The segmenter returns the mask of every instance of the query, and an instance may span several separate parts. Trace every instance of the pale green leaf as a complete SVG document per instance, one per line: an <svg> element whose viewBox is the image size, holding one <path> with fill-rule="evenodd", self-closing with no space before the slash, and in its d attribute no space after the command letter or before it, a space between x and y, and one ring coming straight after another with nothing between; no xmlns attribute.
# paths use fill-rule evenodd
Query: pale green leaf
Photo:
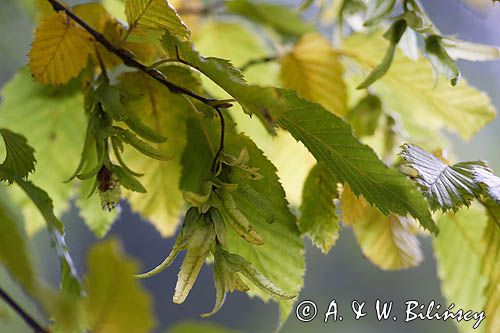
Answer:
<svg viewBox="0 0 500 333"><path fill-rule="evenodd" d="M283 93L288 103L288 112L280 119L278 123L306 146L319 162L323 164L340 183L347 182L358 197L361 193L367 201L378 208L386 215L393 213L403 216L410 215L419 220L422 226L433 232L438 232L433 222L424 197L413 184L397 171L386 166L369 147L360 143L352 134L350 126L341 119L325 110L318 105L299 98L294 93Z"/></svg>
<svg viewBox="0 0 500 333"><path fill-rule="evenodd" d="M168 0L125 0L125 11L129 28L128 33L141 33L146 31L163 32L167 31L184 40L190 38L190 32L188 28L176 12Z"/></svg>
<svg viewBox="0 0 500 333"><path fill-rule="evenodd" d="M263 2L255 2L247 0L234 0L226 2L226 8L229 13L239 15L257 23L267 26L286 37L299 37L304 34L309 33L314 31L314 27L300 18L300 14L283 5Z"/></svg>
<svg viewBox="0 0 500 333"><path fill-rule="evenodd" d="M418 61L411 60L397 50L391 67L384 77L379 80L373 85L372 89L384 102L386 108L400 114L405 126L417 124L428 131L434 129L446 128L457 133L466 139L470 139L475 133L495 117L495 109L490 100L485 94L469 86L463 78L455 87L451 87L447 82L440 80L436 86L434 82L432 70L427 60L421 57ZM388 47L388 43L381 38L379 33L367 35L355 34L343 43L342 50L363 69L369 71L374 69Z"/></svg>
<svg viewBox="0 0 500 333"><path fill-rule="evenodd" d="M392 63L396 50L397 46L407 27L406 21L402 20L399 20L394 23L384 35L385 38L389 41L389 45L382 60L380 64L373 68L373 69L365 80L357 86L357 89L361 89L366 88L385 75L389 69Z"/></svg>
<svg viewBox="0 0 500 333"><path fill-rule="evenodd" d="M371 26L379 23L385 19L392 11L396 3L396 0L373 0L375 1L370 1L367 10L367 16L364 25L367 26Z"/></svg>
<svg viewBox="0 0 500 333"><path fill-rule="evenodd" d="M481 274L481 262L486 250L482 239L486 224L486 218L481 210L474 208L463 210L454 215L446 215L441 217L438 222L440 233L434 240L434 249L437 262L437 269L441 284L442 292L449 302L455 304L455 309L481 311L484 307L486 299L484 292L488 282L486 278ZM472 329L473 321L467 322L463 321L457 324L461 332L487 332L485 322L481 324L477 330Z"/></svg>
<svg viewBox="0 0 500 333"><path fill-rule="evenodd" d="M332 47L330 41L317 34L309 34L302 37L294 46L292 50L285 54L280 58L281 68L280 78L285 88L294 90L301 96L313 102L319 103L327 110L343 117L347 111L347 96L346 87L343 80L343 65L340 63L338 55Z"/></svg>
<svg viewBox="0 0 500 333"><path fill-rule="evenodd" d="M138 264L130 258L124 255L117 241L109 240L92 247L88 254L87 261L88 273L85 280L85 284L87 296L84 302L84 311L87 325L90 331L97 333L121 333L125 332L144 333L150 332L156 323L153 313L152 299L134 276L138 269Z"/></svg>
<svg viewBox="0 0 500 333"><path fill-rule="evenodd" d="M8 198L6 191L2 185L0 185L0 245L0 263L7 268L14 278L29 290L34 285L34 272L30 255L28 254L26 240L24 234L22 217L16 209L16 207Z"/></svg>
<svg viewBox="0 0 500 333"><path fill-rule="evenodd" d="M73 193L73 184L63 183L71 176L79 161L80 150L83 145L86 124L83 106L83 96L78 90L78 84L71 84L65 87L48 87L35 83L26 69L22 69L2 89L3 102L0 106L0 123L11 130L25 136L36 152L37 167L30 179L48 193L53 200L55 213L59 217L68 207L69 201ZM32 235L45 224L38 211L16 190L13 194L13 200L21 204L26 223L27 234Z"/></svg>
<svg viewBox="0 0 500 333"><path fill-rule="evenodd" d="M300 208L301 214L298 222L298 226L301 233L309 236L317 247L321 249L323 253L328 253L335 243L338 237L339 228L338 221L334 199L338 198L337 182L323 165L317 164L310 172L305 182L303 193L303 200Z"/></svg>
<svg viewBox="0 0 500 333"><path fill-rule="evenodd" d="M468 42L452 38L443 38L442 43L448 54L454 59L462 59L470 61L485 61L496 60L500 58L500 48L496 46Z"/></svg>
<svg viewBox="0 0 500 333"><path fill-rule="evenodd" d="M171 159L167 161L159 161L152 159L133 149L126 149L123 155L123 159L131 169L144 175L139 179L148 193L126 192L125 194L134 210L153 224L163 236L170 236L174 234L179 222L180 215L183 204L182 195L178 188L178 184L181 172L180 167L180 156L186 141L185 134L186 129L185 124L186 114L192 106L180 95L171 93L163 86L154 80L139 72L122 74L119 78L120 87L129 93L122 100L127 111L135 115L146 125L168 140L164 142L152 144L154 148ZM190 78L189 73L179 67L170 66L166 74L173 79L177 76L184 78Z"/></svg>
<svg viewBox="0 0 500 333"><path fill-rule="evenodd" d="M297 294L302 286L302 277L304 269L303 244L293 216L289 211L287 202L284 197L284 192L277 178L275 168L249 138L241 134L237 135L231 125L226 130L226 153L233 156L238 156L243 148L248 149L249 159L248 166L259 168L258 172L264 177L260 180L250 180L246 173L234 170L225 181L238 184L237 189L231 192L238 208L249 221L252 226L263 238L265 244L256 246L241 238L231 227L227 226L226 240L229 252L239 255L247 260L268 279L280 289L290 294ZM203 180L210 177L210 167L212 159L218 147L219 133L218 120L194 116L189 125L190 130L188 144L182 158L183 168L183 174L181 188L188 188L200 191ZM265 300L270 300L269 296L251 284L250 294L256 294ZM282 322L288 317L289 311L281 313ZM192 181L195 179L201 180L197 185ZM200 151L206 152L202 155L196 153ZM287 253L286 257L281 256L283 252ZM291 303L291 301L280 301L286 303ZM289 305L288 310L293 309Z"/></svg>
<svg viewBox="0 0 500 333"><path fill-rule="evenodd" d="M0 128L0 134L2 137L5 145L6 153L6 157L1 166L15 173L23 178L27 178L29 173L33 172L36 162L34 154L34 150L27 142L26 138L7 129Z"/></svg>
<svg viewBox="0 0 500 333"><path fill-rule="evenodd" d="M417 266L423 260L423 256L418 239L412 227L410 219L393 215L385 216L376 209L366 206L359 219L354 222L352 227L357 240L365 256L376 265L382 269L389 270L405 269Z"/></svg>
<svg viewBox="0 0 500 333"><path fill-rule="evenodd" d="M441 37L436 35L430 35L425 40L425 50L426 54L438 75L441 74L445 76L450 81L452 86L456 85L460 76L460 71L457 65L454 61L448 54L446 50L443 46L441 42Z"/></svg>
<svg viewBox="0 0 500 333"><path fill-rule="evenodd" d="M192 333L196 332L211 333L237 333L237 331L226 328L220 325L207 322L203 321L204 322L184 322L177 324L173 327L167 329L165 333Z"/></svg>

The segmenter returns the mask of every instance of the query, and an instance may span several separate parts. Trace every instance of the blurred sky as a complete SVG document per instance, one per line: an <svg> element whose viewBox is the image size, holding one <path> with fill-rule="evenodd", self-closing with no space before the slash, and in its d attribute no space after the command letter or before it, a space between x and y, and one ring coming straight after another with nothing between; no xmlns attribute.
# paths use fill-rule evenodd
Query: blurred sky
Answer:
<svg viewBox="0 0 500 333"><path fill-rule="evenodd" d="M292 316L285 326L283 332L386 332L456 332L452 322L416 321L408 324L398 321L377 322L372 314L360 321L354 321L348 308L352 300L366 300L371 307L376 299L394 301L396 309L401 313L404 309L402 304L405 300L416 299L425 302L432 300L445 304L441 296L429 239L422 239L426 259L420 267L400 272L383 272L364 259L350 229L341 231L340 239L329 255L323 255L307 241L307 271L305 277L305 286L298 300L314 299L323 310L334 297L344 315L344 322L324 324L320 318L308 324L301 323ZM424 0L424 5L432 19L444 33L456 35L466 40L500 45L500 7L485 9L477 12L458 0ZM155 296L157 314L160 324L157 332L163 332L165 328L183 320L197 318L199 314L211 309L214 299L214 292L210 267L204 267L191 295L183 305L174 305L171 300L179 266L181 261L177 260L173 266L160 275L145 281L145 285ZM0 0L0 86L9 79L18 67L25 64L31 38L31 24L25 13L16 6L17 0ZM152 267L162 260L171 248L173 240L163 240L152 227L129 210L124 202L122 215L113 227L110 234L121 238L127 252L141 261L145 267ZM210 320L247 332L258 333L271 332L277 323L278 310L276 304L263 304L259 299L249 299L245 294L237 293L229 296L223 309ZM500 119L496 119L469 142L464 142L454 136L455 152L460 158L466 160L482 158L488 160L496 171L500 173L500 154L497 144L500 137ZM475 63L459 62L465 76L471 84L488 93L496 105L500 107L500 97L497 93L500 86L500 62ZM73 210L62 218L67 226L67 238L77 265L84 272L84 255L89 246L96 241ZM58 280L57 264L51 254L46 233L42 232L35 237L35 247L41 270L52 283ZM32 332L15 318L13 313L10 321L0 321L0 333L25 333ZM0 270L0 283L10 288L16 297L22 297L21 293L13 287L4 271ZM36 314L36 309L32 304L29 309Z"/></svg>

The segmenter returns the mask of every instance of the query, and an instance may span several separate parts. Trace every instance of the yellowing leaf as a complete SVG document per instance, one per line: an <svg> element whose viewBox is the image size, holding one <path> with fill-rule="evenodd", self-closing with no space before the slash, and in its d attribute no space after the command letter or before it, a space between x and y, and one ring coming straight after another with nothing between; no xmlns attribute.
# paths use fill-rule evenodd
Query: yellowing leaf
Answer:
<svg viewBox="0 0 500 333"><path fill-rule="evenodd" d="M436 87L431 67L427 60L421 57L415 62L397 50L390 68L386 74L372 86L377 95L383 100L386 108L400 113L404 122L422 125L429 129L435 129L446 128L457 133L465 139L469 139L480 129L492 120L495 116L495 109L490 100L485 94L469 86L463 78L455 87L451 87L447 80L441 79ZM356 34L346 40L343 46L343 51L348 57L353 59L364 69L369 71L376 67L387 47L387 42L377 34L367 35Z"/></svg>
<svg viewBox="0 0 500 333"><path fill-rule="evenodd" d="M137 263L123 254L117 241L109 240L93 247L89 252L87 260L88 272L85 282L87 297L84 304L84 312L89 330L95 333L121 333L125 332L144 333L150 332L155 325L155 320L153 316L153 306L151 298L133 275L138 271Z"/></svg>
<svg viewBox="0 0 500 333"><path fill-rule="evenodd" d="M68 208L70 199L74 192L74 183L64 183L72 174L78 163L85 132L85 119L82 94L78 90L78 84L72 84L62 87L44 86L33 81L28 70L22 69L2 88L2 96L3 100L0 106L0 124L26 137L29 143L35 150L37 162L35 172L29 177L33 182L45 190L53 200L55 213L58 217ZM16 189L12 189L12 199L22 207L25 220L27 232L30 236L46 224L36 209L26 197Z"/></svg>
<svg viewBox="0 0 500 333"><path fill-rule="evenodd" d="M63 13L54 13L43 21L37 28L31 50L29 54L29 66L36 81L46 84L65 84L71 79L77 76L86 65L90 54L93 50L93 39L88 33L78 26Z"/></svg>
<svg viewBox="0 0 500 333"><path fill-rule="evenodd" d="M486 217L482 211L476 207L468 209L462 209L458 213L443 216L437 221L441 232L434 240L434 250L437 262L437 268L443 294L450 303L455 303L455 309L481 311L484 307L486 300L484 293L488 281L481 273L481 259L485 253L485 247L482 239L486 224ZM496 332L495 330L487 331L485 323L481 324L477 330L472 329L473 322L462 322L456 323L461 332Z"/></svg>
<svg viewBox="0 0 500 333"><path fill-rule="evenodd" d="M177 14L175 10L167 0L125 0L125 8L128 24L129 22L129 33L140 33L146 31L156 31L162 33L167 31L183 40L190 38L190 32L188 28Z"/></svg>
<svg viewBox="0 0 500 333"><path fill-rule="evenodd" d="M301 207L301 215L298 221L298 227L302 234L307 234L316 246L321 249L323 253L328 253L334 244L338 237L338 217L336 213L336 207L333 200L338 197L337 182L325 167L318 163L310 172L305 182L303 196L303 201Z"/></svg>
<svg viewBox="0 0 500 333"><path fill-rule="evenodd" d="M0 245L0 263L7 268L14 278L21 282L23 286L29 289L33 286L34 280L34 273L30 256L28 254L25 239L22 232L22 217L12 202L8 198L3 185L0 185Z"/></svg>
<svg viewBox="0 0 500 333"><path fill-rule="evenodd" d="M481 273L487 278L488 283L484 291L487 299L484 309L487 317L487 333L500 332L500 206L489 207L490 214L485 231L484 230L483 240L485 247L485 252L482 261Z"/></svg>
<svg viewBox="0 0 500 333"><path fill-rule="evenodd" d="M357 197L352 191L349 185L345 182L341 196L341 202L342 222L347 225L351 225L355 223L360 220L368 204L365 199L361 196Z"/></svg>
<svg viewBox="0 0 500 333"><path fill-rule="evenodd" d="M280 60L281 64L281 80L284 87L297 91L299 95L313 102L319 103L326 109L340 116L344 116L347 111L347 96L346 87L343 80L343 67L338 58L338 54L333 49L329 41L323 37L317 34L309 34L302 37L290 52L286 53Z"/></svg>
<svg viewBox="0 0 500 333"><path fill-rule="evenodd" d="M418 240L411 227L411 223L409 219L393 215L385 216L376 209L371 207L367 207L364 212L360 220L353 224L353 230L357 240L365 256L376 265L385 270L391 270L411 268L416 266L422 261L423 257Z"/></svg>
<svg viewBox="0 0 500 333"><path fill-rule="evenodd" d="M170 93L165 87L142 73L135 72L125 74L120 77L121 86L129 93L123 100L126 109L141 118L142 122L163 136L167 138L166 142L152 145L172 159L167 161L160 161L152 159L129 147L125 152L124 159L128 166L135 171L144 174L140 181L148 192L144 194L134 192L126 192L125 196L129 199L132 209L151 222L164 237L173 235L180 221L180 215L183 204L182 194L178 187L181 172L180 161L181 154L185 144L185 124L186 110L191 107L182 96ZM169 72L172 77L175 72Z"/></svg>

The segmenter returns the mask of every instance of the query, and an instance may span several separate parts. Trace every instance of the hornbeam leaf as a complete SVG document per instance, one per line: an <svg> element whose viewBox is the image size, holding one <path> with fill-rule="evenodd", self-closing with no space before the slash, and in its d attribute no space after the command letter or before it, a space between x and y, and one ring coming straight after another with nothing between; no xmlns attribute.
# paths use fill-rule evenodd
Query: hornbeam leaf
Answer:
<svg viewBox="0 0 500 333"><path fill-rule="evenodd" d="M22 68L3 88L1 93L3 98L0 108L0 123L11 130L24 136L36 151L37 167L34 173L30 176L30 180L45 190L53 200L55 215L60 216L68 208L70 199L74 193L74 184L64 183L73 173L79 161L80 152L84 142L86 122L80 85L75 82L63 87L54 87L44 86L33 81L28 70ZM18 189L12 189L12 199L22 207L28 235L32 235L46 224L37 210ZM75 149L66 149L73 146Z"/></svg>
<svg viewBox="0 0 500 333"><path fill-rule="evenodd" d="M168 0L125 0L125 11L129 27L128 34L134 33L136 34L147 31L154 31L163 33L164 31L168 31L183 40L190 38L190 32L188 28L176 12Z"/></svg>
<svg viewBox="0 0 500 333"><path fill-rule="evenodd" d="M257 23L268 26L286 37L300 37L300 36L314 31L314 27L301 19L299 13L290 9L287 7L280 4L269 3L261 2L257 3L247 0L234 0L226 2L226 8L229 13L239 15Z"/></svg>
<svg viewBox="0 0 500 333"><path fill-rule="evenodd" d="M298 226L301 233L309 236L317 247L321 249L323 253L328 253L335 243L338 237L339 226L338 223L338 218L333 200L338 198L337 182L323 165L317 164L310 172L305 182L303 193L303 200L300 208L301 215L298 221Z"/></svg>
<svg viewBox="0 0 500 333"><path fill-rule="evenodd" d="M397 171L386 166L369 147L360 143L352 134L350 126L341 119L325 110L318 105L302 99L290 92L284 92L283 97L288 103L288 112L278 121L279 125L289 131L294 137L305 145L318 161L322 163L335 178L341 183L347 182L358 197L361 193L370 204L377 206L384 215L392 213L404 216L409 214L418 220L423 227L433 232L437 232L437 228L432 220L427 204L423 196L412 183Z"/></svg>
<svg viewBox="0 0 500 333"><path fill-rule="evenodd" d="M64 13L54 13L42 22L36 30L35 35L29 55L29 67L35 79L40 83L57 85L66 83L71 79L77 76L86 65L88 61L89 56L93 51L93 37L71 20L67 18Z"/></svg>
<svg viewBox="0 0 500 333"><path fill-rule="evenodd" d="M343 80L343 67L339 60L338 55L334 50L330 42L323 37L317 34L309 34L304 36L297 42L292 50L281 57L281 80L285 88L291 89L297 91L299 95L313 102L319 103L326 109L340 116L344 116L347 111L347 96L346 87Z"/></svg>
<svg viewBox="0 0 500 333"><path fill-rule="evenodd" d="M178 57L182 61L187 63L198 70L212 80L234 98L235 98L242 107L244 111L251 115L255 115L259 118L269 131L273 132L273 128L275 120L286 111L282 101L278 98L279 94L278 89L271 87L262 87L254 85L247 85L239 69L232 66L230 62L224 59L210 57L208 58L202 57L193 47L190 42L181 41L167 32L163 35L162 44L163 47L170 57L174 58Z"/></svg>
<svg viewBox="0 0 500 333"><path fill-rule="evenodd" d="M146 126L152 129L161 137L168 138L165 142L151 144L154 148L172 159L165 161L154 160L133 149L125 149L123 159L131 169L142 174L141 182L148 193L125 192L125 195L129 200L133 210L152 223L164 237L173 235L178 225L183 203L182 194L178 187L181 172L180 165L181 153L186 142L185 133L186 129L185 124L186 113L191 109L191 105L181 96L170 92L162 85L139 72L125 73L119 77L119 87L129 93L123 99L123 103L128 112L139 119ZM190 74L183 68L171 66L166 72L171 80L178 76L183 83L189 82Z"/></svg>
<svg viewBox="0 0 500 333"><path fill-rule="evenodd" d="M138 271L138 263L123 254L117 241L109 240L98 244L91 248L87 257L88 273L85 280L85 289L87 294L83 307L88 329L96 333L116 333L129 332L146 333L151 331L156 324L153 315L153 304L151 298L133 275Z"/></svg>
<svg viewBox="0 0 500 333"><path fill-rule="evenodd" d="M423 260L423 255L416 234L412 231L410 219L393 215L385 216L376 209L367 206L358 220L353 223L353 230L357 240L365 256L376 265L382 269L387 270L405 269L417 266Z"/></svg>
<svg viewBox="0 0 500 333"><path fill-rule="evenodd" d="M234 330L224 327L220 325L208 322L183 322L170 328L164 333L191 333L195 332L214 333L241 333L238 331Z"/></svg>
<svg viewBox="0 0 500 333"><path fill-rule="evenodd" d="M379 23L385 19L392 11L396 3L396 0L376 0L369 3L367 10L367 17L365 21L364 26L371 26Z"/></svg>
<svg viewBox="0 0 500 333"><path fill-rule="evenodd" d="M361 89L366 88L385 75L389 69L392 63L396 50L397 46L407 27L407 24L405 20L399 20L394 23L384 35L384 36L390 43L383 58L381 63L374 68L373 69L365 80L357 86L357 89Z"/></svg>
<svg viewBox="0 0 500 333"><path fill-rule="evenodd" d="M445 215L439 218L438 223L441 232L434 240L434 250L437 262L438 275L441 281L441 289L448 302L455 304L455 309L479 311L485 307L486 297L484 292L488 282L487 278L481 274L481 263L486 254L485 245L482 240L486 225L486 219L484 212L474 207L469 209L462 209L458 213ZM471 322L455 322L462 333L471 332ZM485 330L486 326L483 322L476 331L492 333L496 330ZM486 316L486 325L491 317ZM491 254L491 258L497 254Z"/></svg>
<svg viewBox="0 0 500 333"><path fill-rule="evenodd" d="M231 193L238 208L247 218L252 226L264 238L264 244L256 246L241 238L231 227L227 226L226 242L228 246L228 251L239 255L249 261L258 270L278 287L289 294L298 294L302 285L302 277L304 270L303 244L294 217L289 210L285 195L276 175L276 169L250 139L244 135L236 133L233 124L229 122L226 126L226 154L238 157L243 148L247 149L249 156L248 166L259 168L259 172L264 178L260 180L251 180L244 171L234 168L226 180L239 186ZM188 124L188 143L182 157L183 173L181 180L181 188L192 191L199 192L205 180L211 177L210 168L212 159L218 148L219 136L219 125L216 119L204 118L200 115L193 115ZM280 301L282 310L280 318L282 322L289 316L293 304L291 301ZM248 282L250 295L256 295L265 300L269 300L270 296ZM288 254L284 257L279 253L284 251ZM241 283L235 282L238 286L242 287Z"/></svg>
<svg viewBox="0 0 500 333"><path fill-rule="evenodd" d="M344 184L342 192L340 199L341 205L342 222L347 225L352 225L362 218L362 216L368 205L365 199L361 196L357 197L352 191L348 184Z"/></svg>
<svg viewBox="0 0 500 333"><path fill-rule="evenodd" d="M484 277L486 277L488 282L485 290L486 302L484 309L487 317L487 332L490 333L498 332L500 329L500 207L497 205L493 205L486 203L488 210L488 221L483 236L483 240L485 247L484 257L482 257L481 272Z"/></svg>
<svg viewBox="0 0 500 333"><path fill-rule="evenodd" d="M430 204L431 208L435 210L440 208L444 211L451 209L455 211L463 205L469 206L472 200L479 197L483 190L478 181L479 178L487 186L492 184L489 180L497 179L496 185L500 187L500 179L492 174L491 171L485 162L481 161L459 163L452 165L447 165L436 157L417 146L406 144L402 146L401 156L404 158L404 165L414 170L418 173L413 177L422 188ZM487 177L488 174L492 176Z"/></svg>
<svg viewBox="0 0 500 333"><path fill-rule="evenodd" d="M400 114L404 124L409 125L416 124L427 129L435 129L446 128L457 133L465 139L469 139L480 129L495 117L495 109L490 100L485 94L469 86L463 78L455 87L451 87L447 82L439 81L436 87L434 83L432 69L427 60L420 57L418 61L414 61L397 50L394 57L390 70L379 80L372 87L374 93L383 100L386 108ZM342 46L342 50L352 58L362 69L370 71L374 69L386 50L388 43L377 33L368 35L356 34L346 39Z"/></svg>
<svg viewBox="0 0 500 333"><path fill-rule="evenodd" d="M26 240L22 228L23 223L22 218L15 206L9 199L3 186L0 185L0 242L2 245L0 248L0 261L8 270L16 280L20 282L28 291L34 286L34 271L31 258L27 251Z"/></svg>
<svg viewBox="0 0 500 333"><path fill-rule="evenodd" d="M28 178L28 174L34 171L34 167L36 162L34 154L34 150L27 142L26 138L7 129L0 128L0 134L4 140L6 151L6 155L5 160L1 163L1 167L5 168L15 173L24 179Z"/></svg>
<svg viewBox="0 0 500 333"><path fill-rule="evenodd" d="M441 42L441 37L436 35L430 35L425 40L425 49L427 56L431 62L435 70L438 74L442 74L450 81L452 86L456 85L460 76L460 71L457 65L454 61L448 54Z"/></svg>

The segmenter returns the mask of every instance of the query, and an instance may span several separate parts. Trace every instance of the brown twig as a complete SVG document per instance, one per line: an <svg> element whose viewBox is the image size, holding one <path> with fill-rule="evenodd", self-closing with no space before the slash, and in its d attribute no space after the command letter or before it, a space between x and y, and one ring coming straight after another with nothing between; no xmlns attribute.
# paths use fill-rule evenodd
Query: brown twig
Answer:
<svg viewBox="0 0 500 333"><path fill-rule="evenodd" d="M266 63L270 62L275 61L278 59L278 56L268 56L260 58L250 60L240 67L241 72L245 72L247 70L251 67L255 65Z"/></svg>
<svg viewBox="0 0 500 333"><path fill-rule="evenodd" d="M201 102L210 106L224 108L229 106L226 100L219 105L217 100L204 97L197 94L192 91L167 80L164 74L157 70L149 67L137 61L129 50L117 47L105 38L104 35L90 27L86 22L57 0L47 0L56 12L64 12L68 17L79 25L91 35L95 40L106 48L110 52L116 55L126 66L138 69L168 88L173 93L183 94L191 97Z"/></svg>
<svg viewBox="0 0 500 333"><path fill-rule="evenodd" d="M0 287L0 296L5 302L8 305L25 321L27 325L28 325L33 329L34 333L50 333L50 331L42 326L18 304Z"/></svg>

